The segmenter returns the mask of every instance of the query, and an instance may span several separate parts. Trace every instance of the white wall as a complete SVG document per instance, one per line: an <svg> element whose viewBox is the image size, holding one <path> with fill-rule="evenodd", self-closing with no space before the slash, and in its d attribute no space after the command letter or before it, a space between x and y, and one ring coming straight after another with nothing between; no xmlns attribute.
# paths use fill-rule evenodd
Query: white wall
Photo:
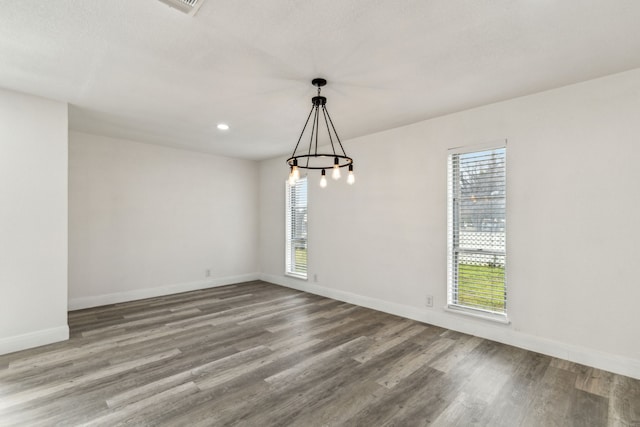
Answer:
<svg viewBox="0 0 640 427"><path fill-rule="evenodd" d="M357 181L353 187L331 181L324 191L317 186L318 174L311 175L309 199L309 282L284 277L284 180L288 172L283 158L265 161L260 164L260 256L263 279L329 296L640 378L640 289L637 272L639 256L640 180L640 69L450 115L348 141L345 149L354 157ZM508 290L510 326L446 312L446 164L448 148L482 143L507 138L508 210ZM434 295L435 308L424 307L425 296Z"/></svg>
<svg viewBox="0 0 640 427"><path fill-rule="evenodd" d="M69 334L67 321L67 104L0 89L0 354L67 339Z"/></svg>
<svg viewBox="0 0 640 427"><path fill-rule="evenodd" d="M257 279L257 232L258 215L257 166L255 162L228 158L76 132L71 132L69 166L69 303L71 309L81 308ZM206 277L205 270L210 270L212 276Z"/></svg>

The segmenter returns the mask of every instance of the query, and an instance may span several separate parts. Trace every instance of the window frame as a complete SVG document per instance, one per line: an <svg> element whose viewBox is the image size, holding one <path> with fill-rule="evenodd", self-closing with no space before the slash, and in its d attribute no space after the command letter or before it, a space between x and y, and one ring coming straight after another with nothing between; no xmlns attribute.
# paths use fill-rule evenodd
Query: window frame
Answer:
<svg viewBox="0 0 640 427"><path fill-rule="evenodd" d="M507 228L507 140L501 140L485 144L450 148L447 154L447 303L445 310L506 324L510 323L508 318L507 279L507 248L506 244ZM501 213L504 219L502 251L498 250L488 251L480 249L465 249L460 244L461 229L460 224L460 196L459 192L460 175L454 177L454 157L466 154L488 152L495 150L504 150L503 159L503 165L500 171L504 174L503 199L504 203ZM458 266L462 263L458 261L460 253L496 256L504 258L502 275L504 306L503 311L493 311L489 309L462 304L458 298Z"/></svg>
<svg viewBox="0 0 640 427"><path fill-rule="evenodd" d="M308 256L304 260L304 271L298 269L299 263L296 259L294 245L304 246L305 251L308 255L308 232L306 224L308 212L308 185L307 176L300 178L293 186L289 183L289 179L285 180L285 275L301 279L307 280L308 276ZM292 194L295 188L299 188L300 184L306 186L304 209L304 237L294 237L295 229L294 223L295 219L292 214L294 209L303 209L297 205L292 206Z"/></svg>

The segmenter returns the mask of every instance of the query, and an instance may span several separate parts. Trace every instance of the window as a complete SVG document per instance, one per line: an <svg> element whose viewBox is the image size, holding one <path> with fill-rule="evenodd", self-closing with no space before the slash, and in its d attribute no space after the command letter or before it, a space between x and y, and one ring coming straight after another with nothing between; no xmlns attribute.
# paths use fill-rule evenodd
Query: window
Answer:
<svg viewBox="0 0 640 427"><path fill-rule="evenodd" d="M506 322L507 305L506 272L506 147L503 143L499 148L488 149L480 151L450 150L448 158L448 304L449 308L461 310Z"/></svg>
<svg viewBox="0 0 640 427"><path fill-rule="evenodd" d="M298 180L294 185L290 185L287 179L286 186L286 274L307 279L307 178L305 177Z"/></svg>

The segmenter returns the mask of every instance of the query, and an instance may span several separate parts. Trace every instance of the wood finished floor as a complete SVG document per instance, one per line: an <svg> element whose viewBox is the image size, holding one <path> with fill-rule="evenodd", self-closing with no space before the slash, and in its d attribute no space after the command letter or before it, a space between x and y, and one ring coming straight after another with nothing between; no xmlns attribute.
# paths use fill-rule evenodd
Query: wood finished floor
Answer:
<svg viewBox="0 0 640 427"><path fill-rule="evenodd" d="M70 312L71 340L0 357L0 426L96 425L209 426L426 426L640 426L640 381L456 332L262 282L255 282Z"/></svg>

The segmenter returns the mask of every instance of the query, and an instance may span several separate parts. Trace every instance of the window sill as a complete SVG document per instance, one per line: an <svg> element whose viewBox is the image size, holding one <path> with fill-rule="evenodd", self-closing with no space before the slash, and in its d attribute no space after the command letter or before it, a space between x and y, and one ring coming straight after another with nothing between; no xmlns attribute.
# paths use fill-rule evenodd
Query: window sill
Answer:
<svg viewBox="0 0 640 427"><path fill-rule="evenodd" d="M454 313L494 322L507 325L510 324L510 320L508 318L506 314L502 314L486 312L458 306L454 305L448 305L444 307L445 311Z"/></svg>
<svg viewBox="0 0 640 427"><path fill-rule="evenodd" d="M300 274L287 272L286 274L285 272L285 276L294 278L307 281L308 279L307 275Z"/></svg>

